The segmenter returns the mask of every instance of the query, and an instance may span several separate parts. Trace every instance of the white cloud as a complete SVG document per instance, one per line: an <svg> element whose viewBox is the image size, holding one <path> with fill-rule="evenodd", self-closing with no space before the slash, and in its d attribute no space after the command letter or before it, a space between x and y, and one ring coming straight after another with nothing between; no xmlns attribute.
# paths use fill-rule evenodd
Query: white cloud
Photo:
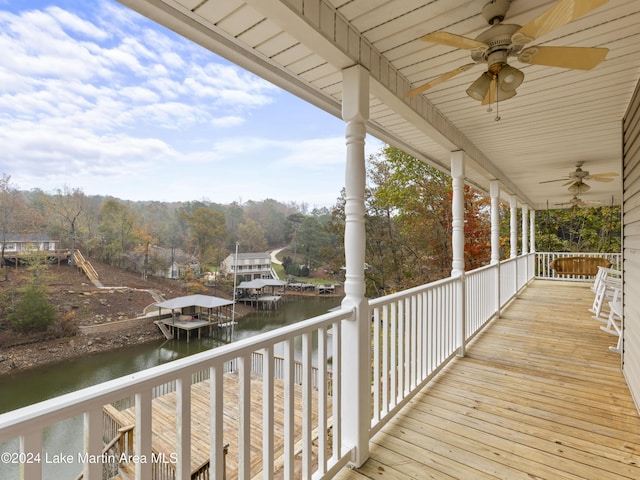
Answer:
<svg viewBox="0 0 640 480"><path fill-rule="evenodd" d="M91 194L108 194L127 199L189 200L207 197L217 202L271 198L322 205L332 205L342 187L346 147L340 123L300 103L267 82L220 59L201 48L143 19L132 11L111 1L75 2L71 10L53 6L42 10L29 9L18 2L0 2L0 118L0 173L8 173L19 188L52 190L67 184Z"/></svg>

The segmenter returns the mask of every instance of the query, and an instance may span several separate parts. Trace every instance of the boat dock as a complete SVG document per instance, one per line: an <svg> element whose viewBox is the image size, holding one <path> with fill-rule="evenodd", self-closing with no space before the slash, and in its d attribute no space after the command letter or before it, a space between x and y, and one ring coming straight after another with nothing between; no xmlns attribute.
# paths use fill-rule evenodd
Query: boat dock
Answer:
<svg viewBox="0 0 640 480"><path fill-rule="evenodd" d="M201 339L202 330L208 328L208 333L211 337L214 328L218 328L221 324L221 323L198 319L182 320L176 320L172 318L167 319L163 319L153 322L157 325L168 340L175 338L180 338L182 332L184 332L188 343L190 339L192 330L196 330L197 332L198 339Z"/></svg>

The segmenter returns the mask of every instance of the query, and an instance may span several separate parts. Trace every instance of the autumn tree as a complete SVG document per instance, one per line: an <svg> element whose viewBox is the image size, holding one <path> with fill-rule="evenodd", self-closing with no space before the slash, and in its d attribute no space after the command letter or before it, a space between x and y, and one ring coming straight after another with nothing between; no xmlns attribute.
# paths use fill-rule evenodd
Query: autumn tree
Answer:
<svg viewBox="0 0 640 480"><path fill-rule="evenodd" d="M149 262L150 248L159 241L158 239L151 234L151 227L148 221L144 226L134 229L133 234L133 239L137 244L134 249L135 253L143 254L142 270L141 275L143 280L147 280Z"/></svg>
<svg viewBox="0 0 640 480"><path fill-rule="evenodd" d="M451 271L452 251L451 247L452 225L452 187L449 175L414 158L395 148L388 146L368 159L367 166L366 212L365 225L367 238L365 278L368 296L378 296L397 290L437 280L449 276ZM489 202L483 195L465 186L465 254L466 268L470 269L488 263L490 258ZM334 235L340 235L339 230L343 228L344 197L334 209L334 217L328 227Z"/></svg>
<svg viewBox="0 0 640 480"><path fill-rule="evenodd" d="M199 259L202 265L217 265L222 259L223 255L226 250L223 248L226 237L225 218L223 214L206 207L199 207L189 213L182 211L181 216L184 220L188 228L190 239L196 255Z"/></svg>

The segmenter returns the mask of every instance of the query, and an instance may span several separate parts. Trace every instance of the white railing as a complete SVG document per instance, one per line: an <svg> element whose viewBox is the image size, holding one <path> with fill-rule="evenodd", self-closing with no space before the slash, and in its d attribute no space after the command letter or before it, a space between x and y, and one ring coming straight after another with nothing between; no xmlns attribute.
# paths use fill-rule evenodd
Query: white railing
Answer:
<svg viewBox="0 0 640 480"><path fill-rule="evenodd" d="M523 288L533 277L532 254L485 266L464 274L464 289L460 288L462 279L452 277L374 300L369 302L372 322L372 414L370 435L374 434L436 374L449 362L474 335L480 331L495 314ZM464 325L459 318L459 312L464 312ZM462 301L465 309L460 308Z"/></svg>
<svg viewBox="0 0 640 480"><path fill-rule="evenodd" d="M617 270L621 270L622 257L621 253L597 253L589 252L585 253L579 252L536 252L534 265L536 278L553 279L576 281L593 281L593 276L578 275L570 274L557 274L550 266L553 261L557 258L583 257L590 258L604 258L611 262L611 268Z"/></svg>
<svg viewBox="0 0 640 480"><path fill-rule="evenodd" d="M84 469L84 478L92 480L102 477L102 464L88 460L99 457L103 447L103 406L134 397L136 415L133 451L139 458L152 459L152 401L155 394L171 391L176 395L176 438L174 466L177 478L186 479L191 477L191 437L193 401L191 387L194 382L209 381L209 400L210 419L197 419L208 423L210 434L209 457L210 478L224 478L225 446L223 378L227 375L237 376L237 391L232 395L239 406L233 435L238 437L237 447L230 449L226 461L238 466L227 478L249 479L261 474L264 479L272 479L276 464L280 466L285 479L294 478L294 459L299 458L295 473L305 478L330 479L350 460L351 447L342 438L341 393L340 384L343 373L352 366L341 362L342 321L354 321L353 311L340 310L298 323L14 411L0 416L0 443L20 438L19 460L44 455L44 433L48 426L73 417L84 418L84 426L78 434L85 437L85 458L78 470ZM533 254L466 272L462 277L449 278L370 301L372 370L360 373L370 379L372 387L370 436L376 432L456 355L463 352L464 346L534 275ZM252 403L259 400L264 427L260 439L262 455L257 461L251 434ZM22 478L38 480L47 476L41 464L25 462L21 466ZM141 462L135 464L137 478L151 478L154 464ZM284 402L282 423L276 425L275 402ZM275 382L283 385L283 396L276 399ZM261 376L261 385L250 381L252 376Z"/></svg>
<svg viewBox="0 0 640 480"><path fill-rule="evenodd" d="M466 323L465 330L465 341L474 336L498 311L499 300L498 275L500 271L497 265L490 265L468 272L465 276L465 319Z"/></svg>
<svg viewBox="0 0 640 480"><path fill-rule="evenodd" d="M500 299L501 307L505 305L509 300L515 296L518 290L517 285L518 275L517 268L518 264L516 258L512 258L504 260L500 264L500 283L499 287L500 291Z"/></svg>
<svg viewBox="0 0 640 480"><path fill-rule="evenodd" d="M457 289L457 279L450 278L370 301L373 324L372 333L373 354L372 358L373 374L373 386L372 427L374 428L397 407L404 404L410 394L442 365L455 354L458 347L456 340L455 310Z"/></svg>
<svg viewBox="0 0 640 480"><path fill-rule="evenodd" d="M175 382L176 405L175 418L176 425L175 466L176 478L191 479L191 455L192 401L191 387L193 378L205 376L201 372L208 370L210 399L210 478L223 478L225 435L223 428L224 398L223 377L231 361L238 380L238 391L233 394L238 404L237 434L237 451L228 451L237 461L237 478L249 479L261 471L272 472L278 461L286 478L294 478L294 458L299 453L305 477L329 478L348 461L349 450L342 447L339 425L341 417L340 373L341 322L354 316L351 311L340 310L198 354L0 415L0 443L20 438L20 450L14 457L21 461L21 478L38 480L48 477L44 460L48 453L43 447L46 428L66 419L79 416L84 417L84 429L77 434L85 439L84 453L73 458L76 463L79 457L78 471L84 470L84 479L102 479L102 464L99 460L103 449L103 406L134 395L136 412L134 452L142 461L135 464L136 478L144 479L152 477L152 413L152 394L154 387ZM262 399L262 455L257 463L251 455L251 431L252 399ZM274 381L276 376L274 354L277 349L283 350L278 375L283 377L283 424L276 427ZM262 381L258 392L251 381L252 355L255 351L261 354ZM328 372L331 365L333 379L331 391L328 386ZM312 362L314 356L317 370L315 383ZM329 429L331 416L335 426ZM284 445L276 451L275 444Z"/></svg>

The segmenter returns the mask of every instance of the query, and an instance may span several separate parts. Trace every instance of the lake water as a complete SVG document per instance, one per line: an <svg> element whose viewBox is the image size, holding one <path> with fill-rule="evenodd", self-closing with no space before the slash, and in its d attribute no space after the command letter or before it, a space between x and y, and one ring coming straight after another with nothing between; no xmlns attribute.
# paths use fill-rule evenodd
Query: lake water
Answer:
<svg viewBox="0 0 640 480"><path fill-rule="evenodd" d="M79 359L67 360L10 376L0 378L0 413L6 412L125 375L216 347L221 342L207 337L199 340L194 338L187 345L186 340L159 341L89 356ZM340 304L341 299L324 297L304 298L291 297L282 302L279 309L255 313L240 320L234 330L233 340L245 338L319 315ZM44 450L50 453L76 456L82 449L82 417L77 417L45 429ZM64 465L48 464L43 466L43 479L54 479L73 478L81 471L77 465ZM18 466L0 462L0 480L18 479ZM0 444L0 452L18 452L18 441Z"/></svg>

